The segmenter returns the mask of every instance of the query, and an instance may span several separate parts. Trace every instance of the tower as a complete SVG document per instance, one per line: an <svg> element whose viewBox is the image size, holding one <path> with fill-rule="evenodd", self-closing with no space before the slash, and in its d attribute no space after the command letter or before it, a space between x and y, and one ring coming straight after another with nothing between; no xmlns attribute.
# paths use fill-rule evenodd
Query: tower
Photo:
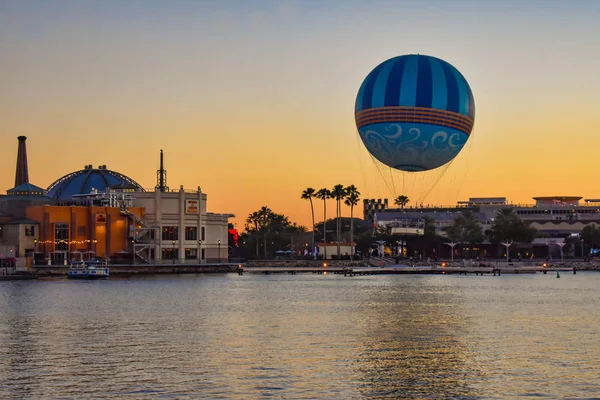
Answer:
<svg viewBox="0 0 600 400"><path fill-rule="evenodd" d="M29 182L28 173L28 167L26 147L26 136L18 136L18 150L16 168L15 187Z"/></svg>
<svg viewBox="0 0 600 400"><path fill-rule="evenodd" d="M163 155L163 151L161 148L160 153L160 168L157 172L157 184L155 189L158 191L163 192L168 191L169 189L167 185L167 172L164 168Z"/></svg>

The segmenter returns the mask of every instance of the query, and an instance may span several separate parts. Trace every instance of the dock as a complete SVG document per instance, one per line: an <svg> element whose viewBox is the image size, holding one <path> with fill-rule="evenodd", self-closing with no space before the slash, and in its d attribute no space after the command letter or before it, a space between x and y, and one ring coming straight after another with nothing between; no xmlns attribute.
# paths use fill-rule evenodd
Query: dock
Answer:
<svg viewBox="0 0 600 400"><path fill-rule="evenodd" d="M513 266L507 265L484 267L475 266L467 267L420 266L393 265L381 267L336 267L324 266L302 267L289 267L285 266L279 267L248 267L238 268L238 274L243 275L244 273L277 274L290 274L305 273L324 274L328 273L337 274L343 274L344 276L369 275L402 274L447 274L470 275L487 275L500 276L503 274L524 274L568 272L572 272L576 275L576 268L560 267L528 266Z"/></svg>

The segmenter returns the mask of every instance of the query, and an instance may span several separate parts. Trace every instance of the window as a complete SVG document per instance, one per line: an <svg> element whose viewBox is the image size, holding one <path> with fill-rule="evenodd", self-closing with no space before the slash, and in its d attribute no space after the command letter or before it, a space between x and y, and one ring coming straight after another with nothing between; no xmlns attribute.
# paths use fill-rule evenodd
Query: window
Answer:
<svg viewBox="0 0 600 400"><path fill-rule="evenodd" d="M26 226L25 229L25 236L35 236L35 226Z"/></svg>
<svg viewBox="0 0 600 400"><path fill-rule="evenodd" d="M161 251L162 259L165 260L173 260L178 258L178 249L176 248L162 248L162 253Z"/></svg>
<svg viewBox="0 0 600 400"><path fill-rule="evenodd" d="M55 251L68 251L69 243L68 244L69 238L69 224L59 223L61 224L55 224L55 233L54 237L55 243Z"/></svg>
<svg viewBox="0 0 600 400"><path fill-rule="evenodd" d="M185 230L185 240L197 240L197 227L186 227Z"/></svg>
<svg viewBox="0 0 600 400"><path fill-rule="evenodd" d="M176 226L163 226L162 231L162 240L178 240L178 227Z"/></svg>
<svg viewBox="0 0 600 400"><path fill-rule="evenodd" d="M203 240L204 242L205 238L205 227L202 227L201 230L201 240Z"/></svg>
<svg viewBox="0 0 600 400"><path fill-rule="evenodd" d="M204 260L205 258L205 250L203 247L201 250L201 259Z"/></svg>
<svg viewBox="0 0 600 400"><path fill-rule="evenodd" d="M185 251L185 259L189 260L192 259L197 259L197 249L195 248L186 248Z"/></svg>

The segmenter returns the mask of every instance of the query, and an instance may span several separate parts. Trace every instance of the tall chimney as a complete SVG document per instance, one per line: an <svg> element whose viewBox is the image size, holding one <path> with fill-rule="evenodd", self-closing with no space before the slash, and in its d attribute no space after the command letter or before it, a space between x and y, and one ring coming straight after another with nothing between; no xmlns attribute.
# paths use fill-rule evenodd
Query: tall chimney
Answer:
<svg viewBox="0 0 600 400"><path fill-rule="evenodd" d="M26 136L18 136L18 150L16 168L15 187L29 182L28 171L28 167L26 145Z"/></svg>

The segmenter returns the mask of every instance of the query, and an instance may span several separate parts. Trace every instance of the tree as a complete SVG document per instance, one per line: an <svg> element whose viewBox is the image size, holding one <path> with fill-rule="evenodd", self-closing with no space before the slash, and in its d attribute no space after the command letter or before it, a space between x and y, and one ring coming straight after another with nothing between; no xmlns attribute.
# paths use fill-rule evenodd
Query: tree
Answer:
<svg viewBox="0 0 600 400"><path fill-rule="evenodd" d="M314 209L313 205L312 198L315 194L315 189L311 188L306 188L302 193L301 198L309 200L311 208L312 224L312 249L314 249L315 241L315 222Z"/></svg>
<svg viewBox="0 0 600 400"><path fill-rule="evenodd" d="M509 207L498 210L497 214L492 223L491 227L486 233L491 243L498 245L504 243L531 243L536 236L537 230L526 223L516 214L512 208ZM508 247L507 249L507 259L508 257Z"/></svg>
<svg viewBox="0 0 600 400"><path fill-rule="evenodd" d="M351 214L351 230L350 234L351 250L351 260L355 259L354 258L354 227L353 210L354 206L358 205L360 197L360 193L354 185L351 185L346 188L347 195L345 201L344 201L347 206L350 206Z"/></svg>
<svg viewBox="0 0 600 400"><path fill-rule="evenodd" d="M253 236L255 240L256 245L256 249L255 256L259 257L258 256L259 250L259 232L260 230L259 223L261 223L259 211L255 211L248 216L246 220L245 230Z"/></svg>
<svg viewBox="0 0 600 400"><path fill-rule="evenodd" d="M463 211L456 216L452 224L445 229L447 237L454 243L468 244L472 248L474 244L479 244L483 242L484 236L481 225L475 215L470 211Z"/></svg>
<svg viewBox="0 0 600 400"><path fill-rule="evenodd" d="M600 244L600 229L594 224L586 225L581 232L580 236L584 241L584 243L590 246L590 254L593 249L595 244Z"/></svg>
<svg viewBox="0 0 600 400"><path fill-rule="evenodd" d="M264 256L266 259L268 254L267 247L267 239L270 232L270 228L272 220L275 215L269 207L264 206L258 211L259 219L259 231L263 233Z"/></svg>
<svg viewBox="0 0 600 400"><path fill-rule="evenodd" d="M404 211L404 208L409 202L410 201L408 197L404 195L399 195L401 196L396 197L394 201L394 204L399 206L401 209L401 211Z"/></svg>
<svg viewBox="0 0 600 400"><path fill-rule="evenodd" d="M324 206L323 210L324 214L323 225L323 230L324 254L324 258L326 258L326 242L327 244L326 235L326 200L332 198L332 194L331 193L328 189L324 188L321 188L315 195L315 197L319 199L323 200Z"/></svg>
<svg viewBox="0 0 600 400"><path fill-rule="evenodd" d="M284 230L287 236L289 237L290 241L290 250L294 251L295 249L295 244L298 243L298 238L300 234L307 232L307 228L306 227L302 225L298 225L294 222L295 223L288 224L288 225Z"/></svg>
<svg viewBox="0 0 600 400"><path fill-rule="evenodd" d="M422 240L424 249L428 247L431 249L437 249L442 242L442 238L437 234L435 222L433 218L427 216L423 218L423 223L424 231L421 240ZM423 251L424 256L426 251Z"/></svg>
<svg viewBox="0 0 600 400"><path fill-rule="evenodd" d="M336 215L337 219L336 224L336 232L337 252L337 256L339 260L340 256L341 224L341 203L342 199L346 196L346 190L343 185L339 184L334 186L333 190L331 192L332 197L336 200Z"/></svg>

